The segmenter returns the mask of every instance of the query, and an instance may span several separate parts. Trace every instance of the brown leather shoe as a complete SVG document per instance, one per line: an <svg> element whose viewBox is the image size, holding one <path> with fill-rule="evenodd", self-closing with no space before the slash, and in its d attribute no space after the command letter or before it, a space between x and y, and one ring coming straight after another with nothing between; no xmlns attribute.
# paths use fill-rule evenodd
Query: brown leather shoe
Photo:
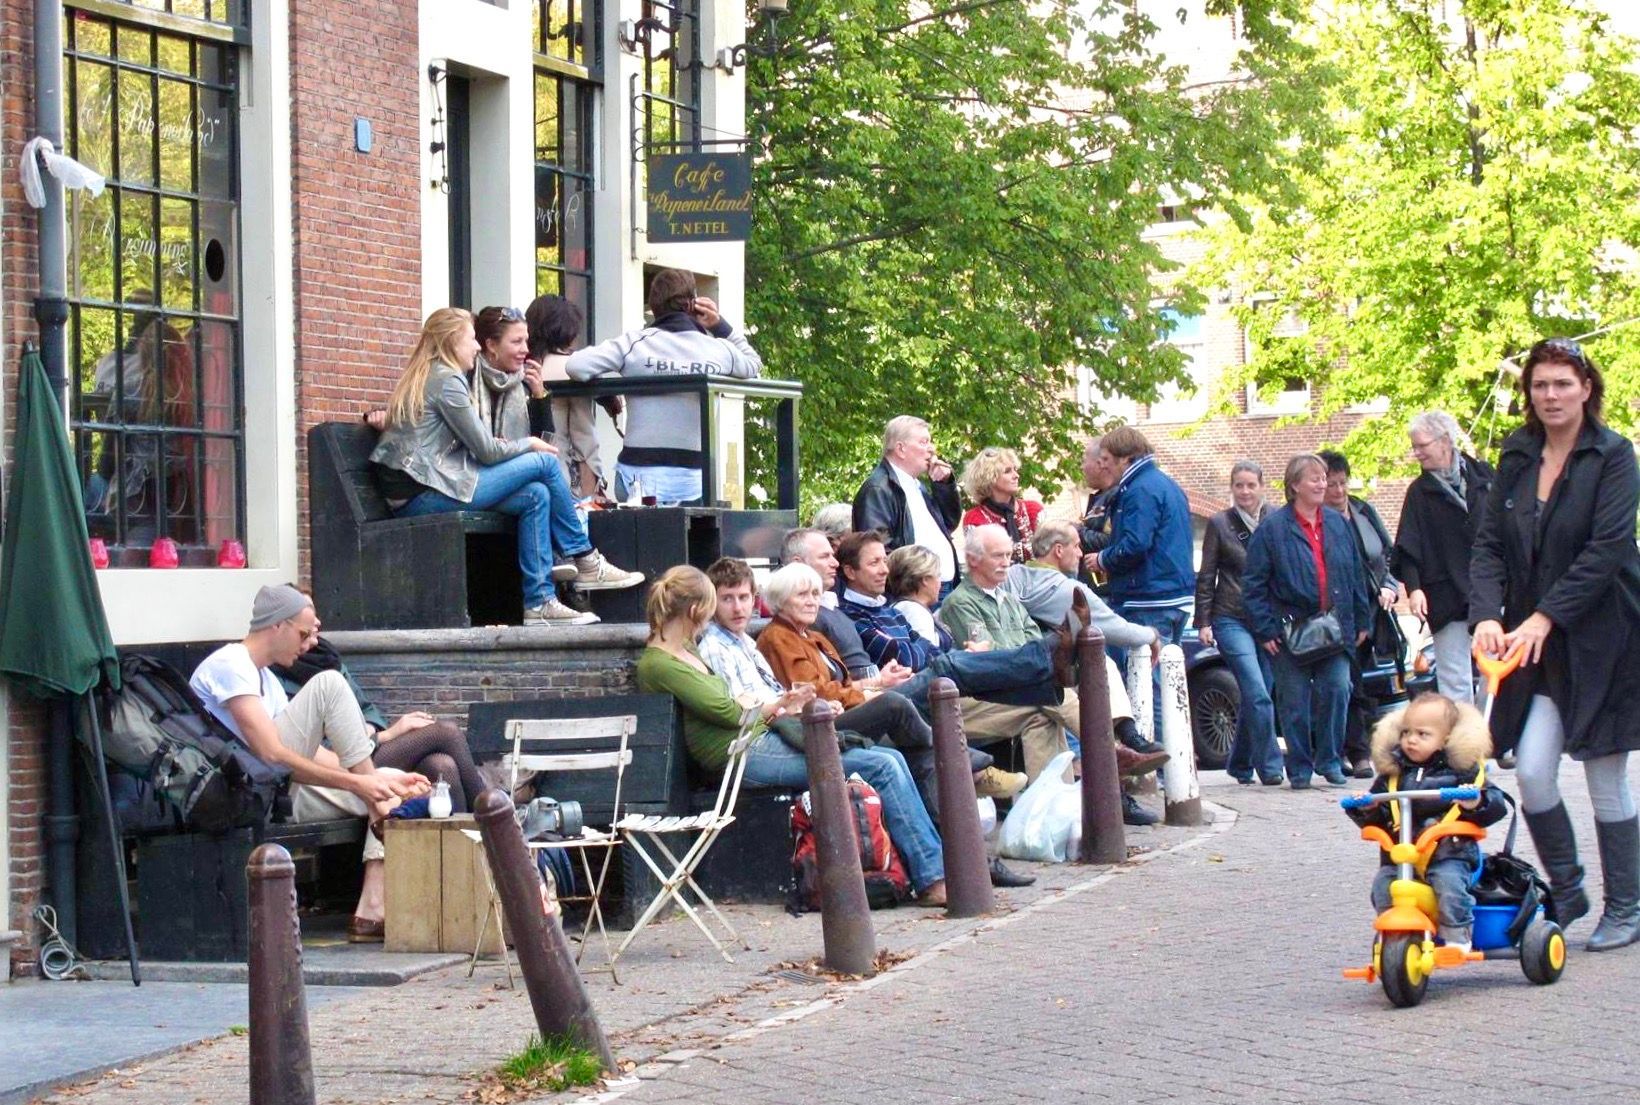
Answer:
<svg viewBox="0 0 1640 1105"><path fill-rule="evenodd" d="M384 941L385 925L383 920L371 920L354 915L350 919L347 929L348 943L380 943Z"/></svg>
<svg viewBox="0 0 1640 1105"><path fill-rule="evenodd" d="M1167 752L1143 753L1137 752L1118 742L1115 746L1118 773L1122 776L1140 776L1155 770L1164 764L1170 757Z"/></svg>

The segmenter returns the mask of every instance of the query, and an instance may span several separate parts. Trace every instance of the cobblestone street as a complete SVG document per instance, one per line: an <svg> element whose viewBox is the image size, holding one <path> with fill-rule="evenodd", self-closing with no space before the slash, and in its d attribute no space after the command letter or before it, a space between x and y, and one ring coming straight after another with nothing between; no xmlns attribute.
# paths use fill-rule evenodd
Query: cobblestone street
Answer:
<svg viewBox="0 0 1640 1105"><path fill-rule="evenodd" d="M1491 963L1441 975L1417 1011L1391 1011L1379 987L1343 980L1339 969L1365 962L1371 937L1366 893L1375 857L1336 807L1337 792L1235 787L1209 775L1203 794L1228 812L1207 829L1134 830L1129 841L1151 849L1122 869L1043 868L1040 887L1007 895L1013 911L979 922L951 922L917 909L878 914L879 947L911 958L869 981L820 985L773 972L819 952L818 918L789 918L768 907L739 911L755 949L729 968L675 920L623 968L624 986L592 974L588 982L619 1057L640 1063L637 1073L595 1096L638 1103L844 1101L887 1095L897 1104L1007 1101L1378 1102L1390 1095L1425 1102L1633 1102L1636 1068L1630 1043L1640 950L1593 958L1580 952L1593 918L1576 926L1566 976L1550 989L1531 986L1512 963ZM495 967L469 983L460 969L327 1005L311 1014L319 1100L332 1103L470 1101L476 1074L519 1047L531 1023L523 992L498 989ZM245 1101L244 1039L228 1037L62 1093L51 1101L125 1105ZM1583 840L1593 842L1580 770L1567 763L1562 780Z"/></svg>

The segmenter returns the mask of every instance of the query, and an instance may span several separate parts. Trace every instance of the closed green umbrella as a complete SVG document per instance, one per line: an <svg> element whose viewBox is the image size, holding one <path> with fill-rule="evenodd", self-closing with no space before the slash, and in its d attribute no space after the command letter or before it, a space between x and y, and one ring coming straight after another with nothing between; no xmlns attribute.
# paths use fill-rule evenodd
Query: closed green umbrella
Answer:
<svg viewBox="0 0 1640 1105"><path fill-rule="evenodd" d="M78 714L91 731L84 735L93 755L92 773L103 801L115 859L134 983L139 976L130 926L122 848L107 785L100 728L91 694L100 684L119 690L120 672L89 553L83 501L61 411L37 352L29 345L21 363L11 479L0 558L0 672L37 698L83 698L87 708ZM52 748L51 756L69 756L67 748Z"/></svg>
<svg viewBox="0 0 1640 1105"><path fill-rule="evenodd" d="M10 482L0 574L0 670L36 697L81 696L105 680L112 690L120 686L119 666L89 555L84 506L62 416L38 354L31 349L23 357L20 376L12 478Z"/></svg>

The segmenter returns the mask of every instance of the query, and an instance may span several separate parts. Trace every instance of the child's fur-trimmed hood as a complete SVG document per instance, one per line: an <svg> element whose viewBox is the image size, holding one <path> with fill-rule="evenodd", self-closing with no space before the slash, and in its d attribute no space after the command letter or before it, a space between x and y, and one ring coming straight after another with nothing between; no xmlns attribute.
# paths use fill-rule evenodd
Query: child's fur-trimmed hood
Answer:
<svg viewBox="0 0 1640 1105"><path fill-rule="evenodd" d="M1455 704L1458 718L1447 738L1443 751L1448 764L1453 770L1466 772L1478 767L1492 752L1492 743L1485 719L1472 704ZM1407 706L1403 706L1380 719L1373 729L1370 751L1373 767L1380 776L1399 775L1400 768L1393 754L1397 750Z"/></svg>

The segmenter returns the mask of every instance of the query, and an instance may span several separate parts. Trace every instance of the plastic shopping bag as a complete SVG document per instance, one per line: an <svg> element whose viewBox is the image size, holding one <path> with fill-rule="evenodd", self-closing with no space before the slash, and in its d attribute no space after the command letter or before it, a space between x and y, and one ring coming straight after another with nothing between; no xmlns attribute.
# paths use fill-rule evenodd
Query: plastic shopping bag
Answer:
<svg viewBox="0 0 1640 1105"><path fill-rule="evenodd" d="M1010 858L1040 862L1065 862L1069 854L1069 840L1073 825L1079 825L1081 818L1080 788L1078 784L1062 781L1073 755L1067 750L1055 756L1036 779L1016 799L1001 828L999 847L1000 854Z"/></svg>

